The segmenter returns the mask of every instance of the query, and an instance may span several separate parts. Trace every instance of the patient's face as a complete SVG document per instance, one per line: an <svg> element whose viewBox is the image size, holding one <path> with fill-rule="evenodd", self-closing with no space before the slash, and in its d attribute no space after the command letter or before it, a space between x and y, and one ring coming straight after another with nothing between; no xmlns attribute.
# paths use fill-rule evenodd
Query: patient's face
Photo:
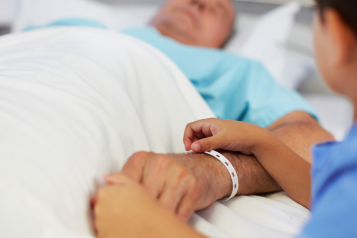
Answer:
<svg viewBox="0 0 357 238"><path fill-rule="evenodd" d="M230 33L234 22L235 14L233 3L229 0L168 0L167 2L152 20L149 24L155 27L164 35L174 39L184 44L196 46L219 48L224 44Z"/></svg>

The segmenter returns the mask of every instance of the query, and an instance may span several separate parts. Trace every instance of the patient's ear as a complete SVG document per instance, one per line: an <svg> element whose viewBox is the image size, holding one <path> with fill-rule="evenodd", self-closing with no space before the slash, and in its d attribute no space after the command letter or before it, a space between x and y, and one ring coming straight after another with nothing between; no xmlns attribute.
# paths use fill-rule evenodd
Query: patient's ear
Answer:
<svg viewBox="0 0 357 238"><path fill-rule="evenodd" d="M339 13L339 12L333 9L327 9L324 13L323 18L323 22L325 30L326 35L329 39L327 41L329 45L330 54L329 54L331 62L334 66L345 66L354 63L357 59L357 39L352 29L343 18Z"/></svg>

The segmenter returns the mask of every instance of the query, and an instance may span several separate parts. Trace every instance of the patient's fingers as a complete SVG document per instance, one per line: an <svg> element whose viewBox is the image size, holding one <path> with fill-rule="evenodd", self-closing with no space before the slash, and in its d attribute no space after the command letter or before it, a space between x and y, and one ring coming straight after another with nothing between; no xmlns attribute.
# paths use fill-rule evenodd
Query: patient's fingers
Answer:
<svg viewBox="0 0 357 238"><path fill-rule="evenodd" d="M199 195L202 194L194 188L192 190L187 192L182 198L177 208L176 213L182 220L187 221L192 215L195 210L196 210L199 199Z"/></svg>
<svg viewBox="0 0 357 238"><path fill-rule="evenodd" d="M168 181L167 185L163 190L161 196L160 194L159 202L166 208L175 213L179 203L184 195L187 189L185 183L176 182L172 182Z"/></svg>
<svg viewBox="0 0 357 238"><path fill-rule="evenodd" d="M164 188L163 192L159 198L159 202L166 208L170 210L180 216L186 222L195 209L198 201L199 195L201 192L201 187L198 183L196 177L187 170L183 170L184 172L169 171L169 177Z"/></svg>
<svg viewBox="0 0 357 238"><path fill-rule="evenodd" d="M155 199L157 199L162 191L165 185L165 180L168 176L166 175L167 169L165 164L160 164L160 159L155 159L151 161L150 161L144 169L143 173L142 184L150 193Z"/></svg>

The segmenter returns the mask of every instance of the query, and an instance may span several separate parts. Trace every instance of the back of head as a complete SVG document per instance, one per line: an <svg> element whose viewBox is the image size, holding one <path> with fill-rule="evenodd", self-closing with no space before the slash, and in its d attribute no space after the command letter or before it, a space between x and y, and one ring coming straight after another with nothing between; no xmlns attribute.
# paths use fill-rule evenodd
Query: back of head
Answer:
<svg viewBox="0 0 357 238"><path fill-rule="evenodd" d="M315 20L314 34L315 36L315 55L320 72L328 85L335 91L346 96L352 100L356 106L356 114L355 118L357 121L357 12L357 0L315 0L318 5L320 17Z"/></svg>
<svg viewBox="0 0 357 238"><path fill-rule="evenodd" d="M357 37L357 1L355 0L315 0L317 1L319 10L322 17L323 19L323 13L326 9L331 8L335 9L339 12L341 16L346 22L353 30Z"/></svg>

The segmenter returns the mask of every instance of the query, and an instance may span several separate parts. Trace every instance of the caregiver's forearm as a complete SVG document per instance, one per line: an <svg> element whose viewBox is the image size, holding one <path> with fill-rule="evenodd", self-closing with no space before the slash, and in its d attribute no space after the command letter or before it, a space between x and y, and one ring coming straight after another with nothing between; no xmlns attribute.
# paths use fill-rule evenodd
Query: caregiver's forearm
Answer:
<svg viewBox="0 0 357 238"><path fill-rule="evenodd" d="M334 140L334 137L323 129L317 122L317 121L308 114L304 112L296 111L285 116L273 124L268 128L275 136L295 152L308 161L311 162L311 155L310 150L313 145L319 142L329 140ZM225 156L232 162L238 173L240 184L238 192L238 195L255 194L281 191L281 188L256 159L252 156L243 155L238 153L225 152ZM231 189L226 182L227 190L226 196L230 195Z"/></svg>
<svg viewBox="0 0 357 238"><path fill-rule="evenodd" d="M270 131L281 141L296 153L306 160L311 163L311 147L316 144L320 142L330 140L334 140L333 136L321 127L317 121L307 113L300 111L295 111L285 116L277 121L271 125L268 129Z"/></svg>

